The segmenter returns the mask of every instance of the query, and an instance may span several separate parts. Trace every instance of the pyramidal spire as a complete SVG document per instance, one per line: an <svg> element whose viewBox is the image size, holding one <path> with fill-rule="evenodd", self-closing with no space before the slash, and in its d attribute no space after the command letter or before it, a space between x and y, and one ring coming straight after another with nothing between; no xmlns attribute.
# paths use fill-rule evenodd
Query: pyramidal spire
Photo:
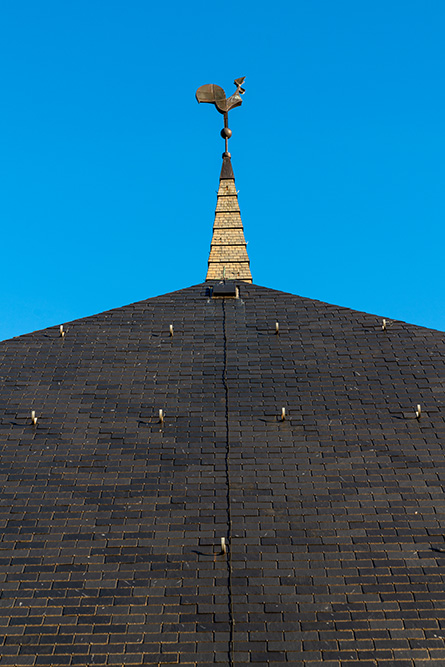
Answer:
<svg viewBox="0 0 445 667"><path fill-rule="evenodd" d="M252 283L252 278L246 244L235 185L235 181L231 162L230 153L224 153L219 185L211 245L206 280L235 279Z"/></svg>
<svg viewBox="0 0 445 667"><path fill-rule="evenodd" d="M213 84L207 84L197 89L196 96L198 102L213 103L219 112L224 115L224 127L221 134L225 141L225 147L219 185L211 245L206 280L237 280L252 283L252 277L238 201L234 175L231 162L231 155L228 151L228 140L232 134L228 126L228 111L242 104L241 95L245 92L242 87L245 77L233 81L237 87L235 93L228 99L223 89Z"/></svg>

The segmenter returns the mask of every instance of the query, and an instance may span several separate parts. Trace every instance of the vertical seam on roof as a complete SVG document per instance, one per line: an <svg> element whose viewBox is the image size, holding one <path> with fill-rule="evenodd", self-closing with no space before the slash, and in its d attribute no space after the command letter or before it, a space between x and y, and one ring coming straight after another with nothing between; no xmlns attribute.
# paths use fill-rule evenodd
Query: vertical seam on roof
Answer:
<svg viewBox="0 0 445 667"><path fill-rule="evenodd" d="M229 624L229 642L228 649L229 666L233 667L234 645L234 623L235 625L233 606L232 583L232 547L231 543L232 531L231 500L230 473L230 438L229 415L229 389L227 379L227 341L226 318L226 306L224 300L222 300L223 324L223 339L224 359L222 379L225 393L225 408L226 442L225 467L227 494L226 492L227 506L227 539L228 543L227 560L228 582L228 602Z"/></svg>

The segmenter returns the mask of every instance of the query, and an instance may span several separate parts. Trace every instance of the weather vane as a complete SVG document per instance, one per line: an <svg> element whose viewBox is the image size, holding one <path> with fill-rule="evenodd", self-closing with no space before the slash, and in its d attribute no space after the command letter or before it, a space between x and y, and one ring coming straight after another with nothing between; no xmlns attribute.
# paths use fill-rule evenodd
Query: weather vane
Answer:
<svg viewBox="0 0 445 667"><path fill-rule="evenodd" d="M233 95L227 98L224 89L214 84L206 84L198 88L196 92L196 98L199 103L212 103L220 113L224 115L224 127L221 132L221 136L225 139L225 154L230 155L228 152L228 139L232 136L232 132L228 126L228 112L235 107L241 106L242 102L241 96L246 92L242 87L246 77L241 77L233 81L237 88Z"/></svg>

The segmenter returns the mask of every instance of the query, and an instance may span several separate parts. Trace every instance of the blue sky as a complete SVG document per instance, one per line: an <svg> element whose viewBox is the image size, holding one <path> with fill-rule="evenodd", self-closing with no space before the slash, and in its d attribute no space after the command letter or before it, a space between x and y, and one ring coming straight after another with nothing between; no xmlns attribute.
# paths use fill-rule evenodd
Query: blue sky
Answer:
<svg viewBox="0 0 445 667"><path fill-rule="evenodd" d="M235 77L247 76L243 107L231 111L231 150L254 283L445 331L444 285L445 155L445 4L443 0L403 1L326 0L209 2L88 1L2 0L0 11L1 104L0 109L0 215L2 230L0 290L0 340L199 283L205 279L223 142L219 135L222 118L211 105L198 105L193 96L198 85L215 82L231 94Z"/></svg>

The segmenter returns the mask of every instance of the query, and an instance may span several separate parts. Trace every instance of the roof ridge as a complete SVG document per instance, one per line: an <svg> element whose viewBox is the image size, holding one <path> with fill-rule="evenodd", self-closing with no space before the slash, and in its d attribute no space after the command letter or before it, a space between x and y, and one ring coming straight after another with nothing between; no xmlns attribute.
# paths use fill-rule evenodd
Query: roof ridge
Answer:
<svg viewBox="0 0 445 667"><path fill-rule="evenodd" d="M300 303L322 311L337 311L339 317L343 320L348 317L369 318L369 324L374 318L376 327L381 327L383 315L361 310L281 290L273 287L269 287L253 283L249 284L239 279L240 293L240 299L250 299L260 292L266 292L272 294L278 299L290 300L294 303ZM79 324L83 326L90 323L95 325L95 320L108 316L116 315L120 312L128 313L137 309L164 301L174 301L186 293L190 294L193 299L209 298L209 286L219 280L208 280L162 294L158 294L150 297L70 320L63 320L63 325L69 333L69 327ZM62 321L60 321L43 328L28 332L0 341L0 347L16 342L20 339L31 338L42 336L59 336L59 327ZM437 329L409 322L396 318L390 318L386 317L390 327L396 326L415 330L421 332L427 332L443 339L443 332ZM271 314L272 319L276 316ZM244 282L244 286L240 285Z"/></svg>

